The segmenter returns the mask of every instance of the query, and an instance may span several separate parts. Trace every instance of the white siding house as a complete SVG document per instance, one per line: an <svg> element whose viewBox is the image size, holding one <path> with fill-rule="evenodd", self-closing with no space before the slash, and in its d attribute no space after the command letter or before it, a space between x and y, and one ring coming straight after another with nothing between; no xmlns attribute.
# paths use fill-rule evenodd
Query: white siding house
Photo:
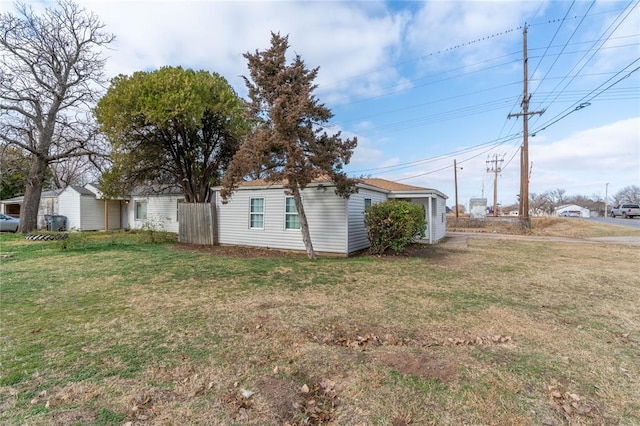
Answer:
<svg viewBox="0 0 640 426"><path fill-rule="evenodd" d="M363 179L358 185L358 192L345 199L335 194L335 184L328 182L315 182L302 191L304 208L308 221L314 249L319 252L334 253L346 255L369 247L364 221L364 213L366 206L390 199L403 199L424 205L427 218L426 240L433 244L445 236L446 228L445 202L447 197L436 190L401 184L381 179ZM270 184L262 180L242 183L225 205L219 195L221 188L214 188L215 199L218 215L218 240L220 244L241 245L296 250L305 250L294 205L282 185Z"/></svg>

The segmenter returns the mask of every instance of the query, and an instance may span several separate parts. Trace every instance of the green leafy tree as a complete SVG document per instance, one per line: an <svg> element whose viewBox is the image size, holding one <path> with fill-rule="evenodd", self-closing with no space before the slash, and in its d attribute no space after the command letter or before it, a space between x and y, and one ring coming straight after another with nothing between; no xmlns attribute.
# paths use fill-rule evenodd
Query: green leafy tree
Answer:
<svg viewBox="0 0 640 426"><path fill-rule="evenodd" d="M29 158L23 154L22 150L14 146L11 145L3 147L0 151L0 199L6 199L24 194L26 184L26 180L30 165Z"/></svg>
<svg viewBox="0 0 640 426"><path fill-rule="evenodd" d="M398 200L389 200L382 203L372 205L365 211L365 224L368 234L368 238L371 244L370 251L375 254L383 254L390 249L397 252L403 250L408 244L425 235L425 229L426 223L424 207L418 204L406 201Z"/></svg>
<svg viewBox="0 0 640 426"><path fill-rule="evenodd" d="M318 87L313 83L318 73L318 67L309 71L298 54L288 66L285 57L289 46L288 38L271 33L271 47L264 51L243 54L248 61L249 77L244 77L249 93L250 102L248 110L252 125L252 130L230 165L223 181L225 187L222 193L223 199L230 197L239 182L249 176L259 175L269 182L282 183L294 199L299 218L302 237L309 258L316 259L302 200L301 191L317 177L329 177L336 183L338 195L347 196L355 190L355 180L349 179L343 171L343 165L348 163L357 142L356 138L342 140L339 133L330 135L321 129L332 116L331 111L318 101L312 92Z"/></svg>
<svg viewBox="0 0 640 426"><path fill-rule="evenodd" d="M3 146L14 145L27 152L30 163L27 175L19 231L28 232L36 228L39 204L48 166L52 163L66 158L99 154L101 147L96 145L95 128L90 118L90 109L95 101L97 91L103 81L104 59L98 51L113 40L114 36L103 31L104 27L96 15L87 12L71 1L61 0L55 8L47 8L40 14L35 13L30 6L17 3L17 14L7 13L0 14L0 142Z"/></svg>
<svg viewBox="0 0 640 426"><path fill-rule="evenodd" d="M186 202L210 202L211 187L219 184L221 176L240 145L247 128L246 122L243 118L245 105L224 78L217 74L204 71L185 70L180 67L164 67L153 72L137 72L130 76L121 75L115 78L107 93L99 102L95 111L97 119L112 146L113 169L103 175L102 183L106 193L110 195L121 195L136 186L181 186Z"/></svg>

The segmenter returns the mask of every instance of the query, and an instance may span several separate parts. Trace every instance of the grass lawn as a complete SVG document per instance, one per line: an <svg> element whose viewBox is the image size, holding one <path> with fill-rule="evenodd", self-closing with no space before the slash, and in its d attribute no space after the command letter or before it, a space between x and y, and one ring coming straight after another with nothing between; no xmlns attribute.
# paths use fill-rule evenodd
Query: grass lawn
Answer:
<svg viewBox="0 0 640 426"><path fill-rule="evenodd" d="M170 242L148 243L140 232L71 234L64 251L61 242L26 241L19 235L0 235L0 423L13 425L90 424L166 424L251 425L337 424L352 425L499 424L503 425L640 424L640 285L638 281L639 247L613 244L471 239L467 248L418 246L410 256L324 258L312 263L304 255L229 249L197 250Z"/></svg>

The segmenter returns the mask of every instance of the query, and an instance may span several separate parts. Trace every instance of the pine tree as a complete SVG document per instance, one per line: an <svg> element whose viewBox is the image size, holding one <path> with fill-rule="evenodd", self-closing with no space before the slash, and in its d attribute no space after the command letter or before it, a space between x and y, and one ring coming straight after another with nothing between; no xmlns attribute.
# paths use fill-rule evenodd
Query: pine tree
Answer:
<svg viewBox="0 0 640 426"><path fill-rule="evenodd" d="M355 191L355 180L348 178L342 168L348 163L357 143L357 138L342 140L339 133L330 135L322 129L332 116L331 111L317 100L313 93L318 86L314 84L319 68L309 70L298 54L288 66L286 62L286 52L289 47L288 38L271 33L271 47L264 51L243 54L248 61L249 77L244 79L249 91L250 104L248 109L253 129L232 161L223 180L224 189L222 193L224 201L232 194L239 181L250 175L263 177L267 182L282 183L295 201L303 240L309 258L316 259L302 200L301 191L316 178L325 177L332 179L339 195L347 197Z"/></svg>

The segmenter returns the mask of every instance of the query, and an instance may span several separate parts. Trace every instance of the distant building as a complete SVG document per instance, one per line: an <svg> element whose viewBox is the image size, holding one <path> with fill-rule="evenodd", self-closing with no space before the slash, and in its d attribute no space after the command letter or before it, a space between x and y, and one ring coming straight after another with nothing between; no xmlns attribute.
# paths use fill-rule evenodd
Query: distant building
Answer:
<svg viewBox="0 0 640 426"><path fill-rule="evenodd" d="M590 210L586 208L573 204L569 205L563 205L556 208L555 213L557 216L566 217L575 217L590 218Z"/></svg>

